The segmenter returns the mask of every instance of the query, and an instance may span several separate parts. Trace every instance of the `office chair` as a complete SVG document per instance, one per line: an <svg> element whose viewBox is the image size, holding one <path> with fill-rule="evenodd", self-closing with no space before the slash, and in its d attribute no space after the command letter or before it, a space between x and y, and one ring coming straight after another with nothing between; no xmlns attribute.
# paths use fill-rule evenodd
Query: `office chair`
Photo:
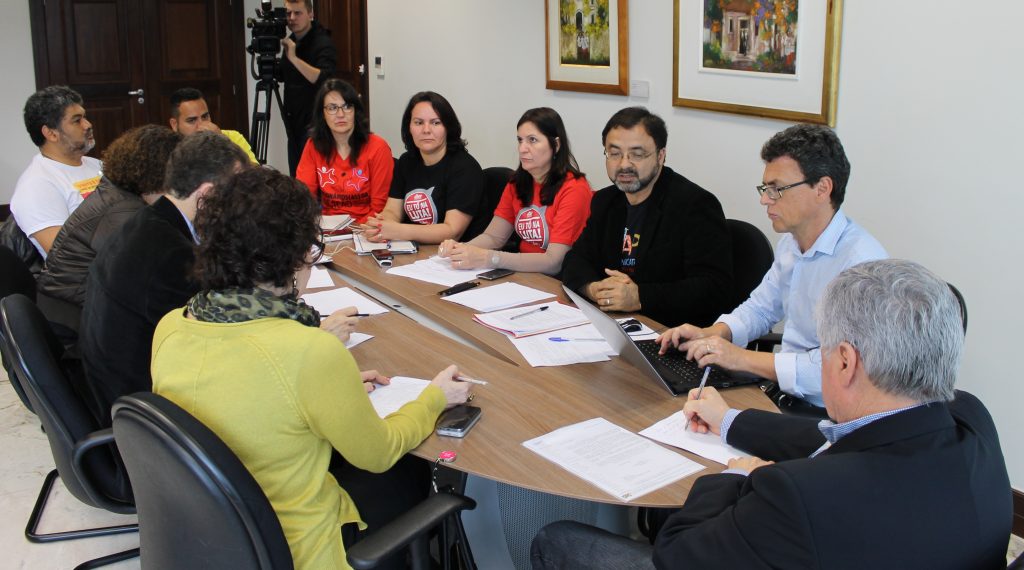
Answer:
<svg viewBox="0 0 1024 570"><path fill-rule="evenodd" d="M33 300L35 299L36 287L35 279L22 259L13 250L0 244L0 299L13 294L21 294ZM32 411L32 406L19 381L13 371L13 367L7 346L5 334L0 329L0 360L16 393L26 408Z"/></svg>
<svg viewBox="0 0 1024 570"><path fill-rule="evenodd" d="M968 314L965 300L961 292L952 284L947 282L947 284L959 303L964 333L966 336L968 320Z"/></svg>
<svg viewBox="0 0 1024 570"><path fill-rule="evenodd" d="M70 375L74 373L68 363L62 361L64 350L35 304L24 295L16 294L0 300L0 328L5 336L13 369L41 422L47 436L56 466L46 477L27 524L25 534L28 541L41 543L138 531L138 525L134 524L43 534L38 533L38 525L55 480L59 476L73 496L88 505L121 514L135 514L135 508L126 475L116 460L112 431L98 429L96 421L72 386ZM138 548L84 563L80 568L92 568L138 556Z"/></svg>
<svg viewBox="0 0 1024 570"><path fill-rule="evenodd" d="M132 482L139 516L142 567L157 569L187 568L191 570L230 568L285 570L293 568L291 553L278 518L261 488L243 464L225 443L200 421L172 402L154 393L141 392L119 398L113 405L113 431Z"/></svg>
<svg viewBox="0 0 1024 570"><path fill-rule="evenodd" d="M478 211L480 216L484 216L488 220L492 219L505 187L509 182L514 171L506 167L497 166L483 169L484 181L484 190ZM498 250L518 252L519 237L514 231L508 241Z"/></svg>
<svg viewBox="0 0 1024 570"><path fill-rule="evenodd" d="M774 253L771 244L765 235L755 226L742 220L726 219L732 241L734 293L732 306L737 306L747 299L751 293L761 282L774 261Z"/></svg>
<svg viewBox="0 0 1024 570"><path fill-rule="evenodd" d="M12 214L5 220L0 223L0 244L14 253L23 263L33 276L38 275L43 268L44 260L27 235L18 226ZM34 293L30 296L34 299Z"/></svg>

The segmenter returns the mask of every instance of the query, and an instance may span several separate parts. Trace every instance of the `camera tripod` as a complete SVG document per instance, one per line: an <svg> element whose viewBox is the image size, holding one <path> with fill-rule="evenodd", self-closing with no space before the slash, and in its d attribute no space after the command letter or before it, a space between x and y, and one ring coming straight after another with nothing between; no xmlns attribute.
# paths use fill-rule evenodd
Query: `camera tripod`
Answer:
<svg viewBox="0 0 1024 570"><path fill-rule="evenodd" d="M283 110L283 103L279 88L279 82L272 76L258 79L255 88L253 110L250 135L254 154L259 164L265 165L266 161L269 137L271 113L271 93L275 94L279 110ZM262 109L261 106L261 95L262 97Z"/></svg>

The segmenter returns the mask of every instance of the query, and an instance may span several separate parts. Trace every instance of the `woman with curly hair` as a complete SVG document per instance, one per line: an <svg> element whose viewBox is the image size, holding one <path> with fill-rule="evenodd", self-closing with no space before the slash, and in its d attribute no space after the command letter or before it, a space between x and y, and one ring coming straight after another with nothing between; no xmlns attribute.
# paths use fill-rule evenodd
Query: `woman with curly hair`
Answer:
<svg viewBox="0 0 1024 570"><path fill-rule="evenodd" d="M443 408L467 400L467 384L452 380L458 369L453 365L438 374L418 398L382 420L375 412L366 393L390 380L374 371L361 371L343 343L349 331L324 331L317 312L296 297L296 283L306 279L311 249L320 239L319 208L302 183L270 169L251 169L240 173L206 197L194 223L200 239L193 273L203 290L160 321L154 336L152 367L153 391L177 403L217 433L244 463L265 492L281 522L297 568L347 568L344 546L359 538L361 529L375 530L385 517L394 517L412 505L395 504L399 497L410 496L413 502L426 495L427 478L411 483L395 476L395 463L430 434ZM381 473L382 483L364 485L368 472ZM357 484L349 487L349 476L358 469Z"/></svg>
<svg viewBox="0 0 1024 570"><path fill-rule="evenodd" d="M116 231L141 208L156 201L162 194L165 167L171 152L182 139L181 135L164 126L146 125L127 131L107 147L103 154L103 178L98 186L72 214L62 227L52 246L43 271L38 278L38 305L51 321L77 330L81 310L85 297L86 279L89 268L98 251Z"/></svg>
<svg viewBox="0 0 1024 570"><path fill-rule="evenodd" d="M349 214L360 224L369 216L379 212L384 208L392 178L394 163L391 149L384 139L370 132L362 101L355 89L348 83L340 79L328 79L316 95L310 135L296 170L296 178L304 183L320 203L324 215Z"/></svg>
<svg viewBox="0 0 1024 570"><path fill-rule="evenodd" d="M439 248L439 255L451 258L453 266L461 269L482 268L504 268L517 271L538 272L554 275L560 273L564 257L582 232L589 216L592 191L572 154L566 130L559 114L551 108L543 107L526 110L517 124L517 139L520 165L506 186L490 223L481 235L465 243L447 239ZM500 250L514 233L520 238L519 253Z"/></svg>

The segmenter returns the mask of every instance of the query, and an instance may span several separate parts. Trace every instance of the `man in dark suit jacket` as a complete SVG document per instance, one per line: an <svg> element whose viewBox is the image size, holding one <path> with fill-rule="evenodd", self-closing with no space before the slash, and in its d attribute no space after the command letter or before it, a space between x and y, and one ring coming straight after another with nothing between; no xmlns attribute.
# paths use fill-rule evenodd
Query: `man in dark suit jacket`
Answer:
<svg viewBox="0 0 1024 570"><path fill-rule="evenodd" d="M590 216L584 230L564 260L562 278L566 286L585 295L604 311L639 312L669 326L695 321L710 324L729 308L733 297L731 240L721 205L714 195L665 166L667 131L663 120L640 106L619 110L607 123L602 133L608 173L613 185L598 191L592 200Z"/></svg>
<svg viewBox="0 0 1024 570"><path fill-rule="evenodd" d="M216 133L200 132L186 137L171 154L165 174L166 194L151 205L142 209L120 228L99 252L90 269L81 326L80 343L91 410L104 428L111 426L110 407L120 395L151 390L150 363L153 332L158 321L171 309L182 306L199 289L190 277L195 239L192 223L201 198L234 172L248 164L247 156L225 136Z"/></svg>
<svg viewBox="0 0 1024 570"><path fill-rule="evenodd" d="M761 457L733 459L724 473L699 478L682 508L668 519L656 539L652 565L635 543L628 545L635 567L678 568L1003 568L1012 518L1011 491L995 427L985 407L971 394L953 391L963 340L958 303L944 282L912 261L888 260L863 263L845 270L827 287L818 310L818 335L822 342L824 398L833 423L752 410L730 410L715 389L705 389L699 401L694 391L684 408L692 430L720 433L728 443ZM624 539L558 522L558 527L543 530L534 543L534 568L604 568L600 563L565 557L559 547L571 535L578 545L596 542L606 549Z"/></svg>

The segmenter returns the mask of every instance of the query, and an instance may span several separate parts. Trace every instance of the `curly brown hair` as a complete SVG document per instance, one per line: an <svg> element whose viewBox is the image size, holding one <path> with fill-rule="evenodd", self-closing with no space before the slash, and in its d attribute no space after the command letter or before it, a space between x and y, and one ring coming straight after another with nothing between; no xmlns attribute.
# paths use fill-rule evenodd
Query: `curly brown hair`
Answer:
<svg viewBox="0 0 1024 570"><path fill-rule="evenodd" d="M110 144L103 153L103 174L120 189L138 195L162 192L166 165L170 154L182 139L181 135L165 126L157 125L144 125L127 131Z"/></svg>
<svg viewBox="0 0 1024 570"><path fill-rule="evenodd" d="M250 288L263 283L281 287L291 284L295 272L305 262L313 245L319 243L321 233L319 224L320 208L305 185L290 177L268 168L245 169L233 176L202 199L195 221L195 227L200 239L193 274L203 289Z"/></svg>

